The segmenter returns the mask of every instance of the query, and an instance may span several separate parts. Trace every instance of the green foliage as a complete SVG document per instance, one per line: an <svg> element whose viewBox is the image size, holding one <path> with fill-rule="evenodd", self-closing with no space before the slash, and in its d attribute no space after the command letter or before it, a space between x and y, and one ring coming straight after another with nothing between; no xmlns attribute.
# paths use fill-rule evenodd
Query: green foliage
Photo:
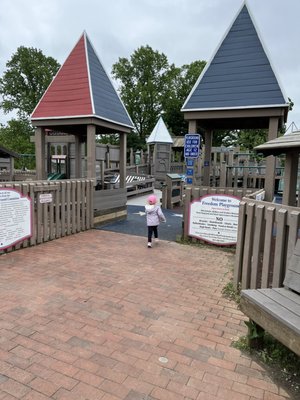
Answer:
<svg viewBox="0 0 300 400"><path fill-rule="evenodd" d="M7 113L16 110L18 117L22 118L27 117L31 114L33 110L58 70L59 64L54 58L43 55L42 51L34 48L28 48L21 46L7 63L6 66L7 68L0 80L0 93L3 99L0 106L6 114Z"/></svg>
<svg viewBox="0 0 300 400"><path fill-rule="evenodd" d="M163 102L164 120L172 133L177 136L182 136L186 134L188 129L188 124L183 115L181 109L185 101L196 82L206 64L206 61L197 60L190 64L186 64L179 68L174 68L170 74L170 85Z"/></svg>
<svg viewBox="0 0 300 400"><path fill-rule="evenodd" d="M160 115L163 113L164 120L171 132L176 135L184 135L187 131L187 124L183 117L183 113L180 110L185 100L192 88L205 65L205 61L196 61L188 65L183 65L180 69L173 64L169 64L168 60L165 54L154 51L149 45L138 48L131 56L130 59L124 58L119 58L118 62L113 65L112 74L120 82L120 95L134 123L136 131L141 140L140 147L154 127Z"/></svg>
<svg viewBox="0 0 300 400"><path fill-rule="evenodd" d="M240 303L240 288L237 289L235 288L232 280L231 280L223 287L222 292L222 293L224 297L234 301L238 304Z"/></svg>
<svg viewBox="0 0 300 400"><path fill-rule="evenodd" d="M7 126L0 126L0 144L7 148L16 152L22 154L32 155L32 157L28 156L24 156L19 159L15 159L15 168L20 168L25 167L29 169L34 169L35 165L35 158L34 156L35 152L34 143L30 143L30 136L34 134L33 128L27 119L16 120L14 119L8 122Z"/></svg>
<svg viewBox="0 0 300 400"><path fill-rule="evenodd" d="M168 77L170 68L166 55L153 50L149 45L136 49L129 59L125 58L119 58L119 61L113 65L112 72L114 77L120 81L120 93L123 101L135 125L136 131L143 140L151 132L162 110L162 100L168 84Z"/></svg>

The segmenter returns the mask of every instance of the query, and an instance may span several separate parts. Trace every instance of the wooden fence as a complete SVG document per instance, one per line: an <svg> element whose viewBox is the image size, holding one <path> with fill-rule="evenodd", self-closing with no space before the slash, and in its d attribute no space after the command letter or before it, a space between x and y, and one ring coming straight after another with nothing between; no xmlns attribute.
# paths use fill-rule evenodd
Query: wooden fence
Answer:
<svg viewBox="0 0 300 400"><path fill-rule="evenodd" d="M4 182L0 183L0 188L7 188L14 189L31 198L32 210L32 236L21 243L11 247L1 253L45 242L92 228L94 215L93 203L94 191L94 181L86 179L77 179L75 180L40 181L16 183L14 182L6 183ZM43 194L48 194L52 201L43 203L41 200Z"/></svg>
<svg viewBox="0 0 300 400"><path fill-rule="evenodd" d="M292 254L297 239L299 235L300 221L300 209L296 207L292 207L245 198L240 202L238 233L238 238L236 250L236 260L234 274L234 283L236 288L240 286L243 289L254 289L258 288L281 287L283 283L284 276L287 263Z"/></svg>

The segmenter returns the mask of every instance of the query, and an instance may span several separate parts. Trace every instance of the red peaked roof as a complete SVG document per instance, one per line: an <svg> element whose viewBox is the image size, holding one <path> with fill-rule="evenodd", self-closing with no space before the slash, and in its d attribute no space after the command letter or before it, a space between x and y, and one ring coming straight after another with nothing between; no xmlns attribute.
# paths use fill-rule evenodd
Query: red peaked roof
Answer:
<svg viewBox="0 0 300 400"><path fill-rule="evenodd" d="M70 54L52 82L34 111L32 115L31 119L42 118L65 117L72 116L85 116L93 114L92 107L89 83L84 34L82 36Z"/></svg>
<svg viewBox="0 0 300 400"><path fill-rule="evenodd" d="M132 128L133 124L109 77L106 73L94 49L85 32L84 32L66 60L51 83L33 112L31 117L32 121L48 119L60 119L90 117L94 117L128 127Z"/></svg>

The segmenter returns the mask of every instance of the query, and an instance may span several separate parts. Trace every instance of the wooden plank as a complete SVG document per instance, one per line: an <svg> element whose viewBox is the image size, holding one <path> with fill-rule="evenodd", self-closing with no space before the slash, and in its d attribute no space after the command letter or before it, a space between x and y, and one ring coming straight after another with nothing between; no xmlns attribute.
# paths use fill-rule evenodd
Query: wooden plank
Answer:
<svg viewBox="0 0 300 400"><path fill-rule="evenodd" d="M22 189L21 187L22 193L23 195L29 197L30 197L29 194L29 184L25 182L23 183L22 184ZM27 239L23 241L22 246L24 248L28 247L30 243L30 241L31 240Z"/></svg>
<svg viewBox="0 0 300 400"><path fill-rule="evenodd" d="M258 279L262 277L258 275L259 268L261 264L261 256L262 246L263 240L262 240L264 232L264 215L265 207L262 205L257 205L255 212L255 227L254 234L253 247L251 267L251 272L250 287L254 289L258 288Z"/></svg>
<svg viewBox="0 0 300 400"><path fill-rule="evenodd" d="M278 292L280 292L284 291L284 293L285 297L289 299L295 303L296 304L300 306L300 298L299 294L296 293L291 290L284 288L276 288L271 290Z"/></svg>
<svg viewBox="0 0 300 400"><path fill-rule="evenodd" d="M243 200L242 202L241 200L239 209L238 228L237 242L236 251L235 264L233 281L236 289L239 287L241 281L244 246L244 242L246 222L246 204Z"/></svg>
<svg viewBox="0 0 300 400"><path fill-rule="evenodd" d="M37 239L37 220L36 201L36 195L34 192L34 185L33 183L29 183L29 192L31 200L32 216L32 235L30 239L30 245L36 245Z"/></svg>
<svg viewBox="0 0 300 400"><path fill-rule="evenodd" d="M66 191L67 185L65 181L62 181L61 184L60 204L60 237L64 237L66 234Z"/></svg>
<svg viewBox="0 0 300 400"><path fill-rule="evenodd" d="M55 238L60 238L61 236L61 226L60 211L62 206L61 203L61 189L60 190L57 190L54 195L55 213ZM60 189L61 187L61 185L60 184Z"/></svg>
<svg viewBox="0 0 300 400"><path fill-rule="evenodd" d="M72 180L71 183L71 221L72 234L75 234L76 232L76 181Z"/></svg>
<svg viewBox="0 0 300 400"><path fill-rule="evenodd" d="M291 211L288 216L288 220L289 230L287 246L286 263L286 265L288 265L293 253L295 249L295 245L298 237L298 233L300 222L300 212L298 211Z"/></svg>
<svg viewBox="0 0 300 400"><path fill-rule="evenodd" d="M56 189L52 194L52 200L49 204L48 202L49 216L49 220L48 224L49 230L49 239L52 240L55 238L55 234L54 219L54 210L55 194L57 191ZM54 183L50 181L49 193L50 192L51 194L51 187Z"/></svg>
<svg viewBox="0 0 300 400"><path fill-rule="evenodd" d="M79 232L81 231L81 213L82 201L81 190L82 190L81 186L81 182L82 181L78 180L76 182L76 202L77 200L76 207L76 231Z"/></svg>
<svg viewBox="0 0 300 400"><path fill-rule="evenodd" d="M261 292L261 288L256 290L248 290L242 291L242 297L247 298L248 301L256 305L260 309L262 313L268 314L274 319L278 321L282 325L289 327L292 331L298 335L300 335L300 317L278 303L274 301L264 293ZM272 334L267 326L265 329ZM264 289L271 291L274 289Z"/></svg>
<svg viewBox="0 0 300 400"><path fill-rule="evenodd" d="M86 200L86 194L87 188L86 181L81 181L81 189L82 193L81 198L81 228L82 230L86 230L87 229L86 218L87 205Z"/></svg>
<svg viewBox="0 0 300 400"><path fill-rule="evenodd" d="M240 305L241 309L248 317L254 321L278 340L290 349L300 356L300 345L299 334L289 327L289 326L275 318L270 314L262 309L256 304L252 302L246 297L242 293Z"/></svg>
<svg viewBox="0 0 300 400"><path fill-rule="evenodd" d="M67 235L70 235L71 233L71 181L67 181L66 186L66 219L67 227L66 231Z"/></svg>
<svg viewBox="0 0 300 400"><path fill-rule="evenodd" d="M259 289L259 291L266 295L268 298L289 310L299 317L300 317L300 296L290 290L283 288L278 288L276 289Z"/></svg>
<svg viewBox="0 0 300 400"><path fill-rule="evenodd" d="M269 287L269 279L272 261L271 253L272 249L273 231L275 215L275 207L267 207L265 214L266 221L265 228L265 233L264 248L263 259L262 276L261 287L264 288Z"/></svg>
<svg viewBox="0 0 300 400"><path fill-rule="evenodd" d="M285 263L284 261L285 249L286 233L287 209L280 209L277 214L276 222L277 222L276 242L275 251L274 263L273 268L273 273L272 286L273 288L282 286L285 273Z"/></svg>
<svg viewBox="0 0 300 400"><path fill-rule="evenodd" d="M255 204L251 202L247 204L246 208L247 218L247 222L245 232L244 252L243 256L242 275L242 289L248 289L250 285L251 279L251 260L252 256L253 238L254 226Z"/></svg>

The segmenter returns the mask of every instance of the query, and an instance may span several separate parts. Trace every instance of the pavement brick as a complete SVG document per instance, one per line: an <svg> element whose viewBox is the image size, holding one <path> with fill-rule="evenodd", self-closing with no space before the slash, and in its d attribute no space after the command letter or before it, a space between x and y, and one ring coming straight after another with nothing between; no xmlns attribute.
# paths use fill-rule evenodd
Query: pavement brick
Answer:
<svg viewBox="0 0 300 400"><path fill-rule="evenodd" d="M292 399L285 388L278 385L261 365L231 346L233 339L246 333L245 318L234 302L222 297L222 289L230 278L231 255L211 246L199 248L162 240L150 253L145 244L145 238L98 230L85 232L24 249L1 256L0 293L0 400L234 400L277 400Z"/></svg>

